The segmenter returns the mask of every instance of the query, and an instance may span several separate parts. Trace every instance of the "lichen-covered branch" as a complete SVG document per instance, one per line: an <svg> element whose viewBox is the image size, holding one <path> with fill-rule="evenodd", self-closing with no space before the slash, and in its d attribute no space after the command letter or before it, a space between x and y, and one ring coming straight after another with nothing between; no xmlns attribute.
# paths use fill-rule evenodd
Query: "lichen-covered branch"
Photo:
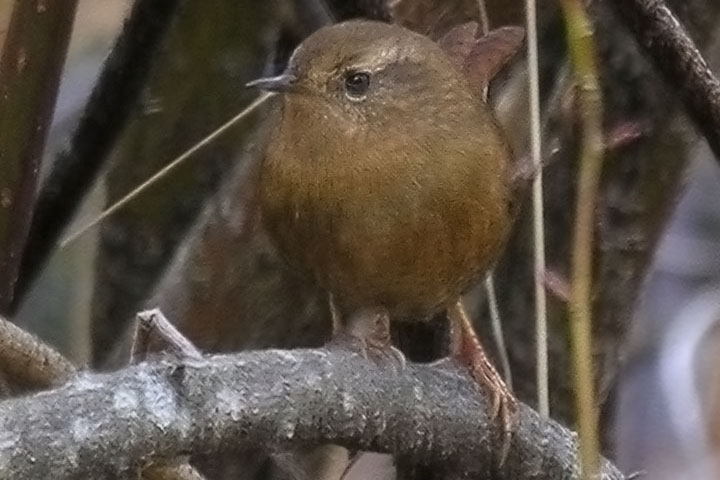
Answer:
<svg viewBox="0 0 720 480"><path fill-rule="evenodd" d="M330 442L365 451L390 452L420 464L439 466L450 474L470 473L469 478L520 479L578 479L578 449L576 436L551 420L542 419L526 406L519 407L511 447L505 465L498 471L496 454L503 439L500 423L491 421L490 400L477 390L464 372L449 362L409 366L399 373L348 351L319 349L290 351L268 350L221 356L140 364L111 374L87 374L77 377L61 388L29 397L0 402L0 469L7 480L40 479L50 471L57 480L76 478L108 479L133 473L146 462L193 453L204 453L262 447L275 451ZM624 479L623 475L605 461L601 470L605 479Z"/></svg>
<svg viewBox="0 0 720 480"><path fill-rule="evenodd" d="M6 376L15 383L36 388L46 388L64 383L77 371L74 365L61 354L38 338L13 324L0 316L0 371L4 380ZM151 465L143 471L143 480L203 480L202 475L187 463L175 459ZM158 311L138 314L138 319L146 330L156 326L174 332L162 313ZM200 355L195 348L183 337L174 337L191 355ZM0 398L7 396L0 393Z"/></svg>

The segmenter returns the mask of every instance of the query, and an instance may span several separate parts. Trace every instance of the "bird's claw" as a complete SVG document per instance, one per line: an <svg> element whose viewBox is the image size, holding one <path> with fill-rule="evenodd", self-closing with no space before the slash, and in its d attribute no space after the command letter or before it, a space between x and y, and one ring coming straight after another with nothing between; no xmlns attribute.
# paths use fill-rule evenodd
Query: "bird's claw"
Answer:
<svg viewBox="0 0 720 480"><path fill-rule="evenodd" d="M503 439L500 454L499 466L502 467L506 460L510 449L513 431L515 416L518 406L518 402L512 394L507 388L505 384L494 369L490 371L484 368L475 368L471 365L471 375L478 387L484 387L488 389L491 396L492 396L490 421L494 422L499 419L501 423Z"/></svg>
<svg viewBox="0 0 720 480"><path fill-rule="evenodd" d="M351 317L346 327L336 332L330 345L338 346L358 353L366 359L370 359L382 367L390 365L398 372L404 371L406 367L405 355L391 344L389 316L385 310L360 312Z"/></svg>

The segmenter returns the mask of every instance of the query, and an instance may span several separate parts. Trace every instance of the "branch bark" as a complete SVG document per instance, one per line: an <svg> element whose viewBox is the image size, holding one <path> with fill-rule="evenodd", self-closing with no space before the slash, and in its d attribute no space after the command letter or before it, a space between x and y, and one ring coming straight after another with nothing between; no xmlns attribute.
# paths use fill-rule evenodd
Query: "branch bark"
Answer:
<svg viewBox="0 0 720 480"><path fill-rule="evenodd" d="M254 448L260 445L275 451L330 442L365 451L389 452L423 465L441 466L448 474L467 474L471 477L502 479L579 478L577 437L553 421L540 418L534 411L522 404L518 411L510 451L504 467L496 469L498 459L493 457L503 439L500 423L491 420L491 399L476 390L468 376L448 362L409 366L401 373L385 368L348 351L319 349L290 351L270 350L179 361L162 360L152 363L144 363L110 374L86 374L51 392L0 403L0 467L5 478L16 480L41 478L52 470L55 480L78 478L112 479L130 477L146 462L192 454ZM603 460L602 473L604 479L625 479L615 467Z"/></svg>
<svg viewBox="0 0 720 480"><path fill-rule="evenodd" d="M652 59L656 68L662 72L666 81L676 88L682 98L688 112L700 132L704 135L716 158L720 162L720 80L715 76L704 58L680 22L663 0L615 0L610 2L634 34L638 43L642 46Z"/></svg>
<svg viewBox="0 0 720 480"><path fill-rule="evenodd" d="M50 2L16 0L0 63L0 312L6 312L14 297L21 257L25 246L35 201L36 186L48 128L52 120L61 74L67 51L78 0L66 0Z"/></svg>
<svg viewBox="0 0 720 480"><path fill-rule="evenodd" d="M34 336L6 320L0 316L0 372L2 381L7 375L13 382L36 388L46 388L64 383L77 372L75 366L61 354ZM142 476L143 480L204 480L203 476L187 463L175 459L171 461L152 465L145 469ZM171 326L160 312L150 312L138 315L141 325L149 329L156 326L174 331ZM188 353L195 355L200 353L182 336L182 345ZM5 396L0 391L0 398ZM154 316L159 314L162 318Z"/></svg>
<svg viewBox="0 0 720 480"><path fill-rule="evenodd" d="M12 380L25 386L36 388L48 388L49 386L63 383L76 372L75 366L61 354L34 336L0 316L0 370Z"/></svg>

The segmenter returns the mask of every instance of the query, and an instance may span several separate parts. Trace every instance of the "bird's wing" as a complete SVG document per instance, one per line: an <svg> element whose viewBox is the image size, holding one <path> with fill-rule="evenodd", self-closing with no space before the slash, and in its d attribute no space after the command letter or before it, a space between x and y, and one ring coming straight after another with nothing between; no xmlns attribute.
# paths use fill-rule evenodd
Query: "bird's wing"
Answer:
<svg viewBox="0 0 720 480"><path fill-rule="evenodd" d="M469 22L455 27L438 40L439 44L450 58L459 66L468 79L472 87L486 95L489 84L492 80L509 62L516 54L522 45L524 37L524 29L516 26L507 26L496 29L481 37L476 39L478 25L474 22Z"/></svg>

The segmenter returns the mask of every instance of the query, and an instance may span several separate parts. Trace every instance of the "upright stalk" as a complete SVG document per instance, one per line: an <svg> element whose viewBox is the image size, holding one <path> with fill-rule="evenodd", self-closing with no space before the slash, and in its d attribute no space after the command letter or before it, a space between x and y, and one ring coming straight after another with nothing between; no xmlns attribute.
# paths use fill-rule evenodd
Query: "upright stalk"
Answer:
<svg viewBox="0 0 720 480"><path fill-rule="evenodd" d="M571 356L573 363L578 428L580 443L583 480L593 478L598 469L599 461L598 422L594 393L592 354L592 316L593 244L596 202L598 194L604 147L602 128L602 96L598 79L595 48L592 36L592 27L582 0L560 0L565 18L569 50L577 87L577 96L582 132L577 190L576 209L573 238L571 270L571 292L569 304Z"/></svg>
<svg viewBox="0 0 720 480"><path fill-rule="evenodd" d="M544 211L543 188L541 134L539 88L537 26L536 4L534 0L526 0L525 7L526 14L529 98L531 129L530 135L532 160L535 170L532 193L533 213L534 281L536 319L535 323L536 357L536 375L539 413L545 417L549 416L549 381L547 343L547 321L546 294L544 283L545 271Z"/></svg>
<svg viewBox="0 0 720 480"><path fill-rule="evenodd" d="M48 129L51 123L62 71L72 30L78 0L59 0L48 2L15 0L0 62L0 313L7 312L13 299L21 260L34 208L37 182Z"/></svg>

